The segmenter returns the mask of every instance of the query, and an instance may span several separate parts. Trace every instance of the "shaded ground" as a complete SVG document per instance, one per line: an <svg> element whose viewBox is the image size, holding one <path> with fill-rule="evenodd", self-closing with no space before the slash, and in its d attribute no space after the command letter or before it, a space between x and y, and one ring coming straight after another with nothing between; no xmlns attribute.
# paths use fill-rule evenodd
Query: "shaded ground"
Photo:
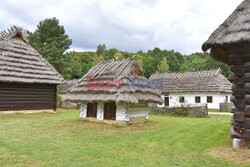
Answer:
<svg viewBox="0 0 250 167"><path fill-rule="evenodd" d="M231 153L236 155L241 154L248 158L249 152L235 152L231 147L231 139L229 138L230 120L231 116L215 115L211 115L206 118L195 118L179 117L163 115L150 115L148 122L144 124L130 125L123 127L79 120L79 112L71 110L60 110L55 114L12 115L8 116L0 116L0 166L165 166L230 166L248 166L249 161L237 160L232 159ZM229 154L229 151L231 156L220 156Z"/></svg>

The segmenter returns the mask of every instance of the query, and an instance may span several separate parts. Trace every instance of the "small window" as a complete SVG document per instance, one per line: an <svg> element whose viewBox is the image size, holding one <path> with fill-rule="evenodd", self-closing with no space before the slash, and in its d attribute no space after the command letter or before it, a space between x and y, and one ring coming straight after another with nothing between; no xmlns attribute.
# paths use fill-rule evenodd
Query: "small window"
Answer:
<svg viewBox="0 0 250 167"><path fill-rule="evenodd" d="M184 97L182 95L180 98L179 96L179 101L180 103L184 103Z"/></svg>
<svg viewBox="0 0 250 167"><path fill-rule="evenodd" d="M228 101L228 96L226 96L226 104Z"/></svg>
<svg viewBox="0 0 250 167"><path fill-rule="evenodd" d="M207 103L212 103L213 101L213 100L212 96L207 96Z"/></svg>
<svg viewBox="0 0 250 167"><path fill-rule="evenodd" d="M201 101L201 100L200 96L195 96L195 103L200 103Z"/></svg>

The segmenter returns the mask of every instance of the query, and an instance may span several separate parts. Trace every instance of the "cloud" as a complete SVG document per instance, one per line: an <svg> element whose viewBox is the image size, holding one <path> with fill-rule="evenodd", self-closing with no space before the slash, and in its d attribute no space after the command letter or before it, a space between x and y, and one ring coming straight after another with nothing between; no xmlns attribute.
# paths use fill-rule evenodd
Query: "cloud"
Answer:
<svg viewBox="0 0 250 167"><path fill-rule="evenodd" d="M0 18L2 23L0 29L6 29L13 24L22 26L29 30L34 31L38 22L46 18L57 17L66 30L73 42L72 48L84 50L95 50L98 44L105 43L108 48L117 48L122 50L133 51L152 49L159 46L162 49L173 49L184 54L188 54L199 51L202 44L209 36L233 11L243 0L236 0L232 1L224 0L184 0L180 1L164 0L96 0L57 0L53 1L45 0L24 0L20 2L16 0L3 0L0 7Z"/></svg>

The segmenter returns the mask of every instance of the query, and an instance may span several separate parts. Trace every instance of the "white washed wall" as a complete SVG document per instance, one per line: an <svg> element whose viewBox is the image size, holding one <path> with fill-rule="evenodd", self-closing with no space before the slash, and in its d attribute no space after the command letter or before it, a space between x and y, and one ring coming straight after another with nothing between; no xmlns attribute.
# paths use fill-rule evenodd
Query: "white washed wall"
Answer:
<svg viewBox="0 0 250 167"><path fill-rule="evenodd" d="M126 107L127 111L127 114L129 118L144 117L147 119L148 119L148 104L137 104L133 105L129 105Z"/></svg>
<svg viewBox="0 0 250 167"><path fill-rule="evenodd" d="M104 104L102 103L98 103L97 106L97 119L99 120L103 120L104 118Z"/></svg>
<svg viewBox="0 0 250 167"><path fill-rule="evenodd" d="M83 103L80 105L80 118L86 118L87 114L87 105Z"/></svg>
<svg viewBox="0 0 250 167"><path fill-rule="evenodd" d="M180 96L184 96L185 101L184 105L196 104L200 104L199 103L195 103L195 96L200 96L201 100L201 103L206 103L208 104L208 108L211 109L219 109L219 104L222 103L226 102L226 96L228 96L228 102L230 102L230 100L231 94L229 93L225 94L227 93L208 92L185 92L181 93L169 93L169 95L162 95L163 100L165 96L166 97L169 96L169 107L173 107L180 106L184 103L179 103L179 98ZM207 103L207 95L208 96L212 96L213 98L213 102L211 103ZM166 104L165 103L161 105L158 106L162 107Z"/></svg>
<svg viewBox="0 0 250 167"><path fill-rule="evenodd" d="M129 117L128 117L125 105L117 105L116 114L116 120L121 121L129 121Z"/></svg>
<svg viewBox="0 0 250 167"><path fill-rule="evenodd" d="M146 104L142 103L144 104L139 104L131 105L123 104L117 105L116 114L116 120L121 121L129 121L130 118L142 117L146 117L144 118L148 119L148 104ZM104 104L102 103L98 103L97 106L97 119L99 120L103 120L104 118ZM87 114L87 105L83 103L83 104L80 105L80 117L82 118L86 118Z"/></svg>

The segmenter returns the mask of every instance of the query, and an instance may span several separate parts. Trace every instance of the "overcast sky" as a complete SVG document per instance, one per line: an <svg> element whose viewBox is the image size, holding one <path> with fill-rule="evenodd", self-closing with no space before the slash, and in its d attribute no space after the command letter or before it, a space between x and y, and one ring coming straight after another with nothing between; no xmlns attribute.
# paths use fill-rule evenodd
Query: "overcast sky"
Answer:
<svg viewBox="0 0 250 167"><path fill-rule="evenodd" d="M196 52L201 52L201 45L209 36L234 10L243 0L1 0L0 11L0 30L6 30L12 25L17 25L34 32L39 21L43 20L47 18L56 17L60 20L60 24L64 26L67 33L73 41L72 50L96 50L97 45L104 42L108 48L117 48L124 51L135 51L142 50L146 51L153 48L158 47L162 49L173 49L184 54L188 54Z"/></svg>

